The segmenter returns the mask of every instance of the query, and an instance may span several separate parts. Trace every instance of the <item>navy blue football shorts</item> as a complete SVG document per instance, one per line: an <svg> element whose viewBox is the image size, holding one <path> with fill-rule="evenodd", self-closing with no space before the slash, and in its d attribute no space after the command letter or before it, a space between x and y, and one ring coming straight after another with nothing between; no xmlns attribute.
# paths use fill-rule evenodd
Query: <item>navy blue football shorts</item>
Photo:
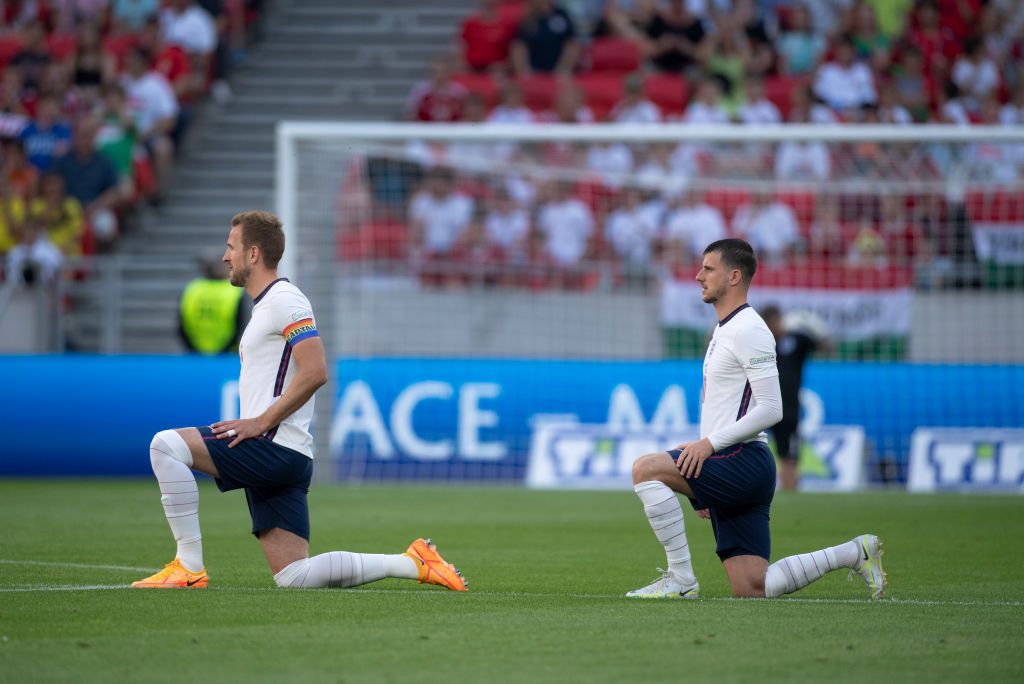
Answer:
<svg viewBox="0 0 1024 684"><path fill-rule="evenodd" d="M209 426L197 427L220 476L214 481L222 492L244 488L252 522L252 533L258 537L262 531L277 527L289 531L309 541L310 535L309 513L307 497L313 470L313 460L301 453L262 437L243 440L232 448L227 447L232 439L218 439Z"/></svg>
<svg viewBox="0 0 1024 684"><path fill-rule="evenodd" d="M776 470L774 457L765 442L755 441L731 446L713 454L704 461L699 477L685 478L696 498L691 501L695 510L706 508L710 510L713 529L716 540L716 552L722 561L738 555L754 555L769 559L771 551L769 524L769 510L774 494L776 482ZM679 457L680 450L669 450L669 454L675 462Z"/></svg>

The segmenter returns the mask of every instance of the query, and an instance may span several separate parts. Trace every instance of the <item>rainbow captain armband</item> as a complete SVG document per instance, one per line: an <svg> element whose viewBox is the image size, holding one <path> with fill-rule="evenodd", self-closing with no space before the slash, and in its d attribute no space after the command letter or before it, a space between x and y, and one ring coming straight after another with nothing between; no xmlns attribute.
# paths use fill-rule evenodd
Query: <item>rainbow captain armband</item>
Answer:
<svg viewBox="0 0 1024 684"><path fill-rule="evenodd" d="M292 323L284 328L283 335L287 344L294 347L299 342L319 335L314 320L310 317Z"/></svg>

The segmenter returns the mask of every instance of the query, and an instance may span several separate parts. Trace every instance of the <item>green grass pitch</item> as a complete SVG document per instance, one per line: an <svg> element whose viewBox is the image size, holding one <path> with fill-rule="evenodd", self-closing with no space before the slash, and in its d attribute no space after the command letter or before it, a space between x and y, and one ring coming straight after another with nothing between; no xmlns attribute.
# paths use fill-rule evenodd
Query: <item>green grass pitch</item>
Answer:
<svg viewBox="0 0 1024 684"><path fill-rule="evenodd" d="M723 570L714 555L710 526L687 510L687 527L703 597L700 601L638 602L622 598L623 593L652 579L664 559L632 492L543 492L509 488L353 487L315 485L311 493L314 553L333 549L398 553L416 536L429 535L472 582L468 595L392 580L354 590L277 590L252 535L242 494L219 494L208 482L201 485L201 518L211 587L204 591L138 591L125 585L170 560L174 550L154 481L0 481L0 681L333 682L762 682L867 682L1024 681L1024 497L914 496L898 493L777 496L773 512L774 558L837 543L862 532L877 532L885 542L890 599L869 603L863 582L836 571L790 599L731 600Z"/></svg>

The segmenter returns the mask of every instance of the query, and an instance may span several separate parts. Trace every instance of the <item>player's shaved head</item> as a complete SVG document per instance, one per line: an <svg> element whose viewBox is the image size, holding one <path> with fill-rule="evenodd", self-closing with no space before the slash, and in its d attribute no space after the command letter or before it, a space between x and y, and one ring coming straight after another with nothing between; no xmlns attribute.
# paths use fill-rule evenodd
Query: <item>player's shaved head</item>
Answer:
<svg viewBox="0 0 1024 684"><path fill-rule="evenodd" d="M703 254L717 253L723 265L728 269L737 269L741 271L744 283L749 286L756 272L757 264L756 257L750 244L742 239L732 238L726 238L712 243L706 247Z"/></svg>
<svg viewBox="0 0 1024 684"><path fill-rule="evenodd" d="M265 268L275 269L283 254L285 246L285 238L281 223L277 216L270 212L258 210L237 213L232 219L231 226L241 226L242 245L246 249L255 246L259 248Z"/></svg>

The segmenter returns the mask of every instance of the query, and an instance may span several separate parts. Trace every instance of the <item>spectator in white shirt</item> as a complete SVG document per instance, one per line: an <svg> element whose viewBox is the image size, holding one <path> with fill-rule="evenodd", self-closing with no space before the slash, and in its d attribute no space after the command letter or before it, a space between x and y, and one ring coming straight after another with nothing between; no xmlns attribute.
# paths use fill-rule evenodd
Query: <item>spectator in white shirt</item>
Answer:
<svg viewBox="0 0 1024 684"><path fill-rule="evenodd" d="M1012 100L1003 106L1000 111L999 121L1004 125L1019 125L1024 124L1024 82L1017 87L1012 96Z"/></svg>
<svg viewBox="0 0 1024 684"><path fill-rule="evenodd" d="M760 76L749 74L745 81L745 103L738 109L737 116L739 123L750 126L770 126L780 124L782 120L781 114L777 106L765 96L763 81ZM738 147L735 159L736 172L757 175L762 173L770 158L771 144L752 142Z"/></svg>
<svg viewBox="0 0 1024 684"><path fill-rule="evenodd" d="M879 98L877 110L879 123L899 125L908 125L913 123L913 119L909 111L899 103L896 91L890 87L886 87L879 90Z"/></svg>
<svg viewBox="0 0 1024 684"><path fill-rule="evenodd" d="M178 45L188 53L208 58L217 47L217 32L214 18L194 0L169 0L161 14L161 22L164 40L169 43Z"/></svg>
<svg viewBox="0 0 1024 684"><path fill-rule="evenodd" d="M525 105L522 90L516 83L509 81L502 87L500 101L498 105L493 109L488 117L488 121L492 123L504 123L527 124L536 122L536 115Z"/></svg>
<svg viewBox="0 0 1024 684"><path fill-rule="evenodd" d="M963 97L963 101L969 112L978 113L984 100L997 91L1000 83L999 71L995 63L987 54L985 46L981 39L973 37L965 41L965 53L958 57L953 67L951 75L952 80L959 88Z"/></svg>
<svg viewBox="0 0 1024 684"><path fill-rule="evenodd" d="M939 106L939 115L942 122L962 126L967 126L971 125L971 121L969 113L961 93L957 85L951 81L948 81L940 92L941 94L941 102Z"/></svg>
<svg viewBox="0 0 1024 684"><path fill-rule="evenodd" d="M665 228L665 238L667 242L677 242L685 247L691 258L697 258L708 244L726 237L726 227L723 215L719 209L706 203L702 192L693 188L682 191L677 204L667 212Z"/></svg>
<svg viewBox="0 0 1024 684"><path fill-rule="evenodd" d="M121 78L121 84L127 98L127 108L132 113L138 138L152 154L157 185L163 188L173 162L174 148L171 138L179 113L179 105L172 87L163 75L150 68L150 54L139 48L134 48L127 53L125 59L125 71Z"/></svg>
<svg viewBox="0 0 1024 684"><path fill-rule="evenodd" d="M754 248L760 259L770 262L780 262L800 245L800 238L797 220L794 212L787 204L773 199L769 192L759 191L754 196L752 202L739 207L732 221L733 234L746 239Z"/></svg>
<svg viewBox="0 0 1024 684"><path fill-rule="evenodd" d="M674 175L672 168L672 156L676 147L673 143L657 142L649 145L640 152L641 160L637 163L634 178L634 184L646 190L661 191Z"/></svg>
<svg viewBox="0 0 1024 684"><path fill-rule="evenodd" d="M722 125L730 123L730 117L722 102L722 84L715 76L705 76L698 84L693 98L680 119L683 123L697 125ZM716 147L707 143L685 142L678 146L672 158L673 171L678 175L689 177L696 175L701 169L703 162L713 163L717 161L715 153Z"/></svg>
<svg viewBox="0 0 1024 684"><path fill-rule="evenodd" d="M530 227L530 221L527 211L516 203L505 187L499 187L495 191L488 208L484 221L484 229L488 243L498 248L505 260L520 257L525 254L525 243Z"/></svg>
<svg viewBox="0 0 1024 684"><path fill-rule="evenodd" d="M582 91L570 81L563 81L559 87L553 105L553 109L543 112L537 119L544 123L563 123L567 124L580 123L587 124L595 121L593 112L585 103Z"/></svg>
<svg viewBox="0 0 1024 684"><path fill-rule="evenodd" d="M633 156L626 144L611 142L608 143L590 143L587 149L586 162L587 168L598 176L603 184L612 188L618 188L622 186L633 169Z"/></svg>
<svg viewBox="0 0 1024 684"><path fill-rule="evenodd" d="M642 192L636 188L630 187L623 190L622 205L608 216L605 225L605 235L611 244L617 256L621 259L628 270L642 269L651 262L652 242L657 239L659 230L656 213L642 203Z"/></svg>
<svg viewBox="0 0 1024 684"><path fill-rule="evenodd" d="M831 172L831 160L827 146L819 141L786 141L780 145L775 157L775 177L780 180L823 180L828 178Z"/></svg>
<svg viewBox="0 0 1024 684"><path fill-rule="evenodd" d="M718 79L712 76L707 76L700 81L693 99L684 112L681 120L685 123L692 124L724 124L730 122L728 113L721 102L722 94L722 86Z"/></svg>
<svg viewBox="0 0 1024 684"><path fill-rule="evenodd" d="M823 64L818 70L814 85L814 91L825 103L841 113L858 109L865 104L873 104L878 100L870 68L865 64L856 61L856 52L852 41L848 36L844 36L836 42L834 60Z"/></svg>
<svg viewBox="0 0 1024 684"><path fill-rule="evenodd" d="M738 110L738 117L740 122L747 125L774 125L782 122L781 114L777 106L765 96L763 79L755 75L747 75L745 82L745 91L746 95L745 102Z"/></svg>
<svg viewBox="0 0 1024 684"><path fill-rule="evenodd" d="M1016 144L992 141L983 141L969 144L965 151L964 160L969 166L972 178L1003 183L1015 183L1019 176L1019 166L1024 159L1021 158L1021 146ZM980 123L984 125L1000 125L1000 104L994 95L988 97L982 104Z"/></svg>
<svg viewBox="0 0 1024 684"><path fill-rule="evenodd" d="M574 185L568 181L557 181L552 200L543 205L538 214L538 229L544 235L546 252L554 264L564 269L573 269L579 266L588 252L591 236L594 230L594 221L591 210L584 202L573 196Z"/></svg>
<svg viewBox="0 0 1024 684"><path fill-rule="evenodd" d="M646 98L644 87L644 75L638 71L623 77L623 98L614 107L609 118L616 123L654 124L662 122L661 112L657 105Z"/></svg>
<svg viewBox="0 0 1024 684"><path fill-rule="evenodd" d="M424 188L413 197L410 207L409 214L414 243L426 260L448 256L469 225L473 214L473 203L472 199L456 190L454 184L454 175L449 169L438 167L429 171L425 179Z"/></svg>
<svg viewBox="0 0 1024 684"><path fill-rule="evenodd" d="M460 170L467 170L486 171L491 169L500 152L508 153L515 150L507 148L500 150L500 146L493 143L474 141L459 140L447 145L446 156L449 164ZM462 111L462 122L479 124L486 121L487 113L486 103L482 96L471 92L466 96ZM504 157L499 160L507 162L508 158Z"/></svg>
<svg viewBox="0 0 1024 684"><path fill-rule="evenodd" d="M802 85L794 88L791 97L790 113L788 121L794 123L805 123L826 125L839 123L839 119L832 109L818 101L813 91L809 86Z"/></svg>

